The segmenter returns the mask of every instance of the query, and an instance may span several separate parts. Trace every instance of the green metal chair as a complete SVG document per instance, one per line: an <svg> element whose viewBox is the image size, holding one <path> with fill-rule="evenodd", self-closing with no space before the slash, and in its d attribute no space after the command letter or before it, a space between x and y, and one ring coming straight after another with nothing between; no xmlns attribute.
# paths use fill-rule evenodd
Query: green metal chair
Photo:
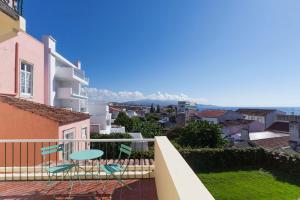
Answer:
<svg viewBox="0 0 300 200"><path fill-rule="evenodd" d="M48 184L52 183L51 182L51 177L55 175L57 175L57 173L59 173L63 172L62 180L66 175L70 175L70 181L72 177L70 173L72 168L75 166L73 163L65 163L61 164L53 166L48 166L50 165L49 163L46 169L48 176ZM63 144L57 144L59 145L55 145L41 148L41 152L43 159L43 163L45 162L46 158L46 156L50 156L50 154L55 153L62 152L64 151L63 146Z"/></svg>
<svg viewBox="0 0 300 200"><path fill-rule="evenodd" d="M127 169L129 163L129 159L132 153L132 148L127 146L123 144L121 144L119 151L119 155L116 163L101 165L97 164L97 165L99 169L98 173L100 178L100 174L101 170L105 172L107 176L107 179L104 184L102 191L105 192L105 187L108 181L112 178L114 179L120 184L131 190L132 188L129 187L122 179L122 177ZM126 159L128 162L125 164ZM113 190L113 192L116 187L116 185Z"/></svg>

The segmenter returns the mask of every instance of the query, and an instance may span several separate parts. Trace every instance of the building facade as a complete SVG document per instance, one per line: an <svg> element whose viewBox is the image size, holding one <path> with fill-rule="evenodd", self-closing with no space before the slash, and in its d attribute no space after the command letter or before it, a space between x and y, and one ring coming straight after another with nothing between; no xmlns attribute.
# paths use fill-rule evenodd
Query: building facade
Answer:
<svg viewBox="0 0 300 200"><path fill-rule="evenodd" d="M40 103L44 103L44 44L26 33L26 22L24 18L13 12L11 8L6 8L4 3L1 1L0 18L0 94L7 95L14 97L22 98Z"/></svg>
<svg viewBox="0 0 300 200"><path fill-rule="evenodd" d="M285 113L278 111L274 109L239 109L236 111L244 116L244 119L251 120L259 121L260 123L264 124L265 129L272 125L277 119L277 115Z"/></svg>
<svg viewBox="0 0 300 200"><path fill-rule="evenodd" d="M188 101L178 101L177 110L178 113L183 113L189 110L196 110L197 108L195 103Z"/></svg>
<svg viewBox="0 0 300 200"><path fill-rule="evenodd" d="M110 134L111 132L111 113L109 113L109 107L106 102L97 100L89 100L88 103L88 107L89 113L91 116L91 126L92 132L100 133L105 134Z"/></svg>
<svg viewBox="0 0 300 200"><path fill-rule="evenodd" d="M42 40L44 44L45 62L45 103L49 105L67 109L74 111L81 112L88 112L87 106L88 98L86 93L84 89L89 84L89 80L86 76L84 72L81 68L81 64L79 61L74 64L65 58L57 52L56 47L56 41L53 37L49 36L43 36Z"/></svg>

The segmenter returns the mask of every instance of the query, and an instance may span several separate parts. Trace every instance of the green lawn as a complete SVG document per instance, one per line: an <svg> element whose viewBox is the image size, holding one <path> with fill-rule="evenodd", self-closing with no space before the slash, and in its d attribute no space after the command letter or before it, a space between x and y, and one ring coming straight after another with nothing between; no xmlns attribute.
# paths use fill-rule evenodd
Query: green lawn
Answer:
<svg viewBox="0 0 300 200"><path fill-rule="evenodd" d="M289 183L276 180L274 176L268 172L262 171L236 171L234 172L206 173L198 173L198 175L201 180L215 198L217 200L296 200L300 199L300 187Z"/></svg>

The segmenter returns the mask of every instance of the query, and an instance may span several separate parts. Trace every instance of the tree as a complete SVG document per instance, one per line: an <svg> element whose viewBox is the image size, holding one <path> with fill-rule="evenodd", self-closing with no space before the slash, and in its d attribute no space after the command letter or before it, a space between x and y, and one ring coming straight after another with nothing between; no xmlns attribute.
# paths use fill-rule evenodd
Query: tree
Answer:
<svg viewBox="0 0 300 200"><path fill-rule="evenodd" d="M152 104L151 103L150 112L150 113L154 113L155 111L154 105Z"/></svg>
<svg viewBox="0 0 300 200"><path fill-rule="evenodd" d="M159 135L162 135L162 130L161 126L160 126L156 123L148 121L143 121L139 120L141 121L137 121L134 123L132 131L135 132L140 132L143 136L145 138L152 138Z"/></svg>
<svg viewBox="0 0 300 200"><path fill-rule="evenodd" d="M158 104L156 108L156 113L160 113L160 105Z"/></svg>
<svg viewBox="0 0 300 200"><path fill-rule="evenodd" d="M133 122L131 118L127 116L128 115L124 112L120 112L117 117L114 123L118 125L124 126L126 131L127 131L127 132L132 130Z"/></svg>
<svg viewBox="0 0 300 200"><path fill-rule="evenodd" d="M209 123L206 121L191 121L184 129L183 134L180 135L177 141L181 146L186 147L191 146L189 147L196 148L207 148L205 147L212 148L223 147L226 143L226 141L222 138L221 133L222 133L221 128L219 125Z"/></svg>

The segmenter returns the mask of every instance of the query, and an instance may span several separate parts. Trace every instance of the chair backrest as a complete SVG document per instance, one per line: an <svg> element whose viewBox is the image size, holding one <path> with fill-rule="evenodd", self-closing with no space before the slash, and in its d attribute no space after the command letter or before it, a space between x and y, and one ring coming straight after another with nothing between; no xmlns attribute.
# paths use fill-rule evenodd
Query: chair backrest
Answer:
<svg viewBox="0 0 300 200"><path fill-rule="evenodd" d="M41 153L43 157L49 154L55 153L58 152L63 151L63 144L57 144L59 145L55 145L41 148Z"/></svg>
<svg viewBox="0 0 300 200"><path fill-rule="evenodd" d="M119 161L122 157L122 155L125 155L125 158L128 159L129 159L132 153L132 148L126 145L122 144L121 145L119 151L120 149L119 157Z"/></svg>

